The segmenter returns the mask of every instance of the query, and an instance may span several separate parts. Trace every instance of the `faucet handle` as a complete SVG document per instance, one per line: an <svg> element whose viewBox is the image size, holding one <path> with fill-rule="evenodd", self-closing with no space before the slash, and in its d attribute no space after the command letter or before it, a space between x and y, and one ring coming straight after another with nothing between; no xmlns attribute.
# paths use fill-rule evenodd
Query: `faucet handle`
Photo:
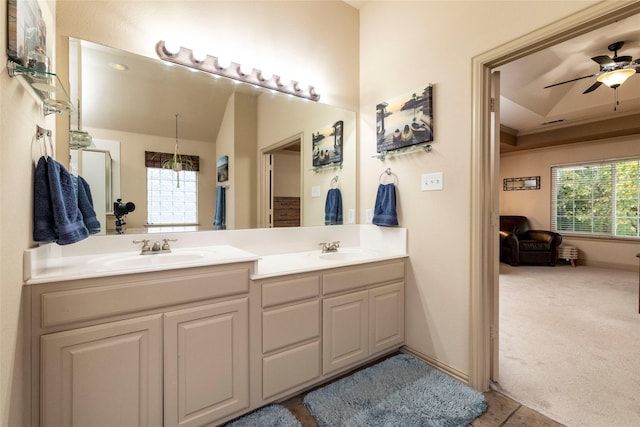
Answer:
<svg viewBox="0 0 640 427"><path fill-rule="evenodd" d="M166 238L162 239L163 243L162 246L162 250L170 250L170 246L168 242L174 242L178 240L179 239L175 239Z"/></svg>
<svg viewBox="0 0 640 427"><path fill-rule="evenodd" d="M143 240L133 240L133 243L136 244L142 243L141 253L142 252L147 252L151 250L150 246L149 245L149 240L145 239L141 239Z"/></svg>

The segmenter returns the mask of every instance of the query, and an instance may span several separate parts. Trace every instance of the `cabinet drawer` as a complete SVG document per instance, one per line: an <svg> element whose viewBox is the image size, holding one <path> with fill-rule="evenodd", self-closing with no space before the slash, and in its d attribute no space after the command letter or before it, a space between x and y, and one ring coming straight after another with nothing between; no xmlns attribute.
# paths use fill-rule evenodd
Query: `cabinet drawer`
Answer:
<svg viewBox="0 0 640 427"><path fill-rule="evenodd" d="M320 346L318 340L311 343L267 357L263 358L263 399L266 399L277 394L312 380L320 375Z"/></svg>
<svg viewBox="0 0 640 427"><path fill-rule="evenodd" d="M377 284L394 281L403 281L404 277L404 260L400 260L392 263L376 264L369 264L369 266L359 267L333 273L323 275L323 294L325 295Z"/></svg>
<svg viewBox="0 0 640 427"><path fill-rule="evenodd" d="M281 304L303 300L318 296L319 292L319 276L312 276L280 281L263 283L262 288L262 307L265 308Z"/></svg>
<svg viewBox="0 0 640 427"><path fill-rule="evenodd" d="M103 286L42 293L41 300L42 328L57 326L125 314L172 305L249 292L249 268L242 268L215 272L197 273L159 279L118 282Z"/></svg>
<svg viewBox="0 0 640 427"><path fill-rule="evenodd" d="M263 354L272 351L307 340L319 337L320 330L319 325L319 301L317 300L270 311L263 313Z"/></svg>

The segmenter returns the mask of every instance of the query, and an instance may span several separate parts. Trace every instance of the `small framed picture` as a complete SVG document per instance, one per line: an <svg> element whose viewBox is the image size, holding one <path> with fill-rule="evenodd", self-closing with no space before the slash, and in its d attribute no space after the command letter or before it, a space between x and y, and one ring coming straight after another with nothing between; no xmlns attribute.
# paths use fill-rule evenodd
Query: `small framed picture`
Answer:
<svg viewBox="0 0 640 427"><path fill-rule="evenodd" d="M228 156L223 156L217 159L217 181L220 182L224 182L228 181L229 167L229 160Z"/></svg>
<svg viewBox="0 0 640 427"><path fill-rule="evenodd" d="M340 120L326 126L319 130L312 133L312 164L314 167L323 166L331 164L342 164L343 160L343 130L344 122Z"/></svg>
<svg viewBox="0 0 640 427"><path fill-rule="evenodd" d="M8 25L7 54L10 59L21 65L33 68L37 65L41 64L42 58L47 58L46 27L41 10L38 4L37 0L8 0Z"/></svg>

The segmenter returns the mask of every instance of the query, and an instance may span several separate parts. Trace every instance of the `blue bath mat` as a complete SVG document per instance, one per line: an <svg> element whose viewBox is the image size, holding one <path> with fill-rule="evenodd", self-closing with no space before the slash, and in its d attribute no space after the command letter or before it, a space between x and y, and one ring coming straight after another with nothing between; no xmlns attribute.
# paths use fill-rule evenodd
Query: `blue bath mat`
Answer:
<svg viewBox="0 0 640 427"><path fill-rule="evenodd" d="M225 425L225 427L301 427L301 424L289 410L282 406L277 404L273 404L262 408Z"/></svg>
<svg viewBox="0 0 640 427"><path fill-rule="evenodd" d="M483 395L449 376L408 355L403 354L391 358L307 394L304 399L304 403L316 419L320 427L373 427L377 426L430 427L463 427L467 425L486 410L487 404Z"/></svg>

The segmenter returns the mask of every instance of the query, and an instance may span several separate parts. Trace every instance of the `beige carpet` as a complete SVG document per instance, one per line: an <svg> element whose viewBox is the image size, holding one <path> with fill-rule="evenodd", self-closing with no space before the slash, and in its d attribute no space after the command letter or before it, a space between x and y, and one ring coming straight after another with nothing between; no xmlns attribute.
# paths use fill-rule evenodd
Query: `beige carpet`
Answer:
<svg viewBox="0 0 640 427"><path fill-rule="evenodd" d="M500 278L500 380L497 389L518 401L570 427L628 427L640 425L640 315L638 311L638 272L613 270L580 266L575 268L565 265L555 267L512 267L501 263Z"/></svg>

